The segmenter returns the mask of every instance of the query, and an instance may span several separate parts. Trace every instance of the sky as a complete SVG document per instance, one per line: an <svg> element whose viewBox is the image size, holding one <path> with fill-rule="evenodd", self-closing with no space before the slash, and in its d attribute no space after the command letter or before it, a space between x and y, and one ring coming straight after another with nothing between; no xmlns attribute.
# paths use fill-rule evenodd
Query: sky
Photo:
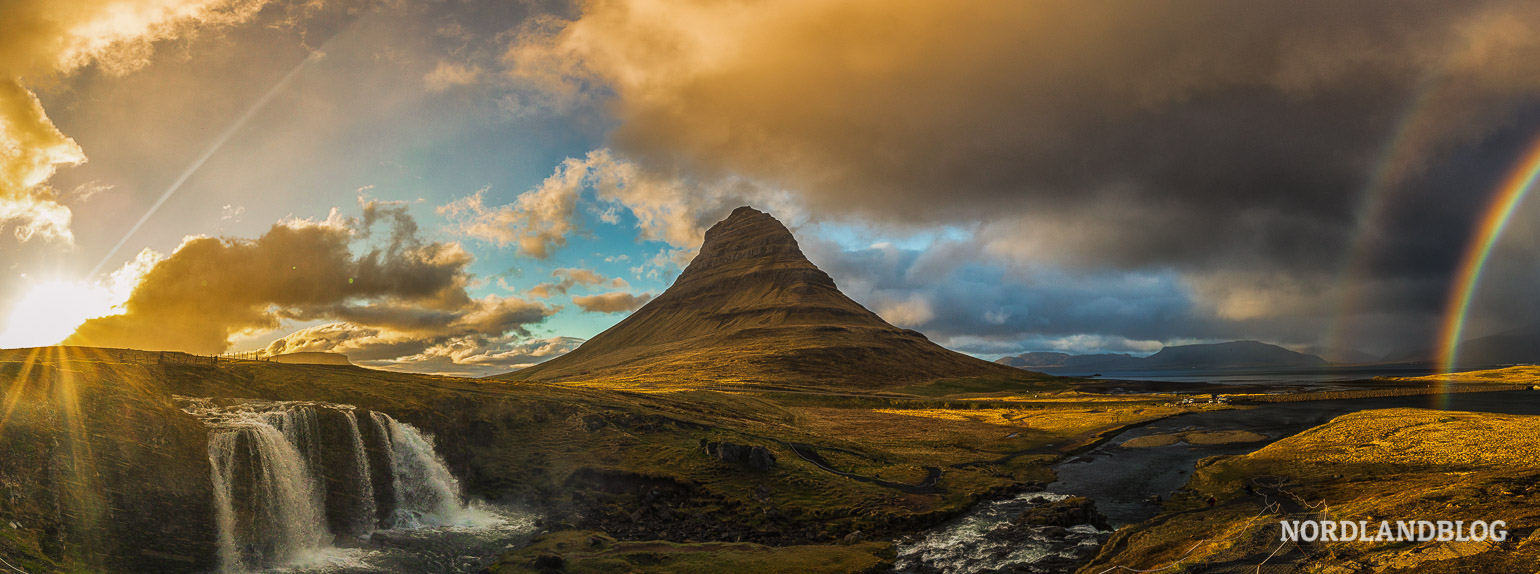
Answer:
<svg viewBox="0 0 1540 574"><path fill-rule="evenodd" d="M68 343L191 351L342 352L370 367L469 375L499 373L563 354L664 290L694 254L705 229L741 204L769 211L794 230L807 256L861 304L950 348L988 358L1031 351L1148 353L1173 344L1253 338L1345 361L1437 347L1460 263L1504 182L1540 135L1540 4L1507 0L1300 3L830 0L526 0L13 0L0 2L0 348ZM1470 337L1538 328L1540 200L1520 202L1480 274L1463 331Z"/></svg>

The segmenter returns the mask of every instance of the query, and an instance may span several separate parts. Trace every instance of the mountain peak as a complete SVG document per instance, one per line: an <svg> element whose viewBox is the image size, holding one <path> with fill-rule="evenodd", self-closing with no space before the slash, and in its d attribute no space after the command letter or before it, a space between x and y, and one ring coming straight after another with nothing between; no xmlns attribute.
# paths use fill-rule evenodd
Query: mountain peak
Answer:
<svg viewBox="0 0 1540 574"><path fill-rule="evenodd" d="M779 221L770 215L748 206L743 206L736 209L725 219L717 223L706 231L703 243L696 257L681 274L676 285L689 283L736 267L736 263L751 261L766 265L778 265L814 270L832 285L832 281L805 258L791 232Z"/></svg>
<svg viewBox="0 0 1540 574"><path fill-rule="evenodd" d="M674 385L705 383L879 385L911 382L950 376L1001 375L1015 370L954 352L930 342L918 332L895 327L840 292L832 279L804 256L790 230L770 215L744 205L708 230L698 254L667 290L628 317L564 356L498 378L521 380L610 381L621 384Z"/></svg>

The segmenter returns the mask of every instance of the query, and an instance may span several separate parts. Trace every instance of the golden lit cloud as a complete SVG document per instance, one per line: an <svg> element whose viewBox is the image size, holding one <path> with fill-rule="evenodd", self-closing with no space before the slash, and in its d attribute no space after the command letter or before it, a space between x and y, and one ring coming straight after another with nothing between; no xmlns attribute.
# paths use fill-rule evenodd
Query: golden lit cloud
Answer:
<svg viewBox="0 0 1540 574"><path fill-rule="evenodd" d="M57 201L54 191L42 186L60 166L74 165L86 160L83 152L75 142L61 133L48 119L37 97L13 79L0 78L0 227L14 226L13 234L24 242L36 236L46 239L71 240L69 209Z"/></svg>
<svg viewBox="0 0 1540 574"><path fill-rule="evenodd" d="M0 23L0 227L12 226L14 235L24 241L34 237L65 242L73 240L70 228L71 212L45 184L58 168L79 164L87 159L82 149L50 122L36 96L22 81L47 83L93 63L109 73L120 74L142 67L149 61L155 42L189 35L202 27L240 23L254 16L267 0L25 0L6 3Z"/></svg>
<svg viewBox="0 0 1540 574"><path fill-rule="evenodd" d="M652 293L645 293L640 296L625 292L610 292L588 296L576 296L572 298L573 303L586 312L611 313L628 312L636 310L652 299Z"/></svg>
<svg viewBox="0 0 1540 574"><path fill-rule="evenodd" d="M232 336L273 331L285 320L304 321L339 320L379 331L378 336L419 346L446 336L479 333L492 337L523 332L523 325L539 322L556 309L524 300L492 297L472 299L466 291L470 279L466 269L473 259L459 244L422 241L404 206L368 201L363 204L363 218L353 219L334 214L326 220L291 220L275 225L257 239L192 237L143 275L123 306L123 313L86 321L68 340L72 344L186 351L207 354L225 351ZM376 222L387 222L390 232L383 243L370 240Z"/></svg>
<svg viewBox="0 0 1540 574"><path fill-rule="evenodd" d="M924 296L916 294L900 300L885 300L877 302L875 306L875 312L880 316L892 324L903 327L917 327L923 325L936 316L929 302Z"/></svg>
<svg viewBox="0 0 1540 574"><path fill-rule="evenodd" d="M625 284L623 280L618 278L611 280L589 269L558 268L552 272L552 276L558 279L558 281L539 284L529 290L531 296L539 298L548 298L558 294L564 294L576 286L592 286L607 282L616 287L620 287Z"/></svg>

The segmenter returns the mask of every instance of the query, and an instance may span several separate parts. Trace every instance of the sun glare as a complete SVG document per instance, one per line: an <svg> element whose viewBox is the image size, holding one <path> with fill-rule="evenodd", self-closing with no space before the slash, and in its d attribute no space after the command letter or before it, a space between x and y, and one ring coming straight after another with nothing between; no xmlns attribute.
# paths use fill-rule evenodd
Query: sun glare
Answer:
<svg viewBox="0 0 1540 574"><path fill-rule="evenodd" d="M80 281L53 280L36 283L14 302L0 335L0 348L16 348L54 345L64 340L88 319L112 314L117 303L109 288Z"/></svg>

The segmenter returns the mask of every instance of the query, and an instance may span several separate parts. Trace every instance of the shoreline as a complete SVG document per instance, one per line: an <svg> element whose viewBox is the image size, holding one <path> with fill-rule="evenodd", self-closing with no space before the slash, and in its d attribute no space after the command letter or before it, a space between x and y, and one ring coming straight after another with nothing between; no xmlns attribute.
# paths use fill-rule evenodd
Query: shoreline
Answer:
<svg viewBox="0 0 1540 574"><path fill-rule="evenodd" d="M1331 400L1375 398L1489 392L1521 391L1534 389L1534 385L1522 384L1469 383L1454 383L1443 389L1432 385L1421 387L1405 387L1343 391L1320 391L1267 395L1249 395L1229 396L1233 404L1262 404Z"/></svg>

